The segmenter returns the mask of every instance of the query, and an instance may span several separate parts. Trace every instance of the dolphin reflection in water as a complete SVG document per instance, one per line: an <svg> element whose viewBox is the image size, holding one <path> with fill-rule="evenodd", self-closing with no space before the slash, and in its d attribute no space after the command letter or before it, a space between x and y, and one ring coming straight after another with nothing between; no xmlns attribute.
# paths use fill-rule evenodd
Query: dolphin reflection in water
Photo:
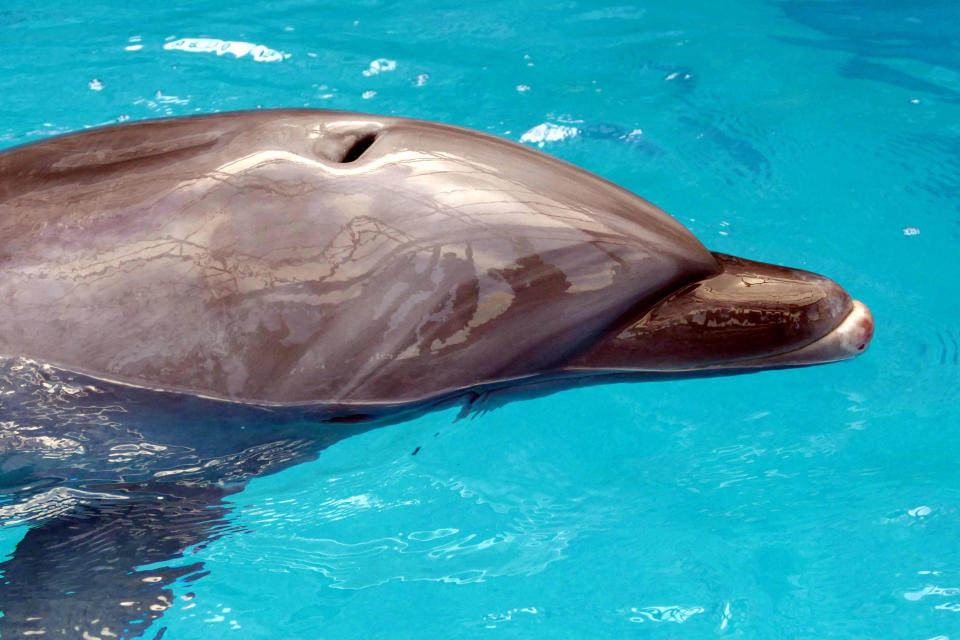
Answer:
<svg viewBox="0 0 960 640"><path fill-rule="evenodd" d="M344 112L287 110L234 113L123 124L54 138L0 153L0 488L0 518L31 527L0 569L0 633L5 637L43 631L46 637L137 637L171 606L171 582L199 578L202 566L137 569L171 563L186 549L230 532L226 498L247 480L309 459L342 438L446 404L475 402L480 397L548 393L568 386L626 379L659 379L810 365L849 358L865 351L874 330L870 312L835 283L816 274L710 252L673 218L640 197L560 160L492 136L441 124Z"/></svg>

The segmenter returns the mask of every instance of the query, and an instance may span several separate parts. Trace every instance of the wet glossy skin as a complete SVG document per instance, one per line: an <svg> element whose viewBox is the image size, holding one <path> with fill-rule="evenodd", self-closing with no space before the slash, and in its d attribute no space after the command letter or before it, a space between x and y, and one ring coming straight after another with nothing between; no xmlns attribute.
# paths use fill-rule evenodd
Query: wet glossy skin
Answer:
<svg viewBox="0 0 960 640"><path fill-rule="evenodd" d="M708 295L725 276L724 267L680 224L648 202L592 174L535 151L484 134L433 123L347 113L303 110L236 113L115 126L49 140L0 153L0 354L31 357L67 369L123 383L250 403L357 405L418 402L497 382L589 369L618 371L698 368L796 349L832 330L849 310L849 297L835 284L807 310L794 311L780 293L797 285L784 268L748 304L736 296L719 304ZM708 333L716 323L672 322L678 310L660 306L660 316L645 315L666 295L683 293L682 315L704 304L751 320L750 330Z"/></svg>

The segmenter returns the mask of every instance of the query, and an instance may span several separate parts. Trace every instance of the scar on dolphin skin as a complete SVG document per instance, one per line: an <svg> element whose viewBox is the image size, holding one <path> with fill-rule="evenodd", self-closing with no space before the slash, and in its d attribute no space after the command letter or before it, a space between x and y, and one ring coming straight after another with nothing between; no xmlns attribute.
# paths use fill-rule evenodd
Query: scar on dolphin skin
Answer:
<svg viewBox="0 0 960 640"><path fill-rule="evenodd" d="M468 412L487 412L508 399L608 381L669 379L811 365L850 358L865 352L874 331L870 311L833 281L813 273L708 251L683 225L648 201L591 173L523 145L455 126L386 116L320 110L279 110L219 114L120 124L47 139L0 153L0 424L20 447L3 455L1 519L32 524L12 555L0 567L0 635L138 634L161 616L175 580L202 575L201 567L176 568L184 549L230 532L228 496L250 479L308 460L343 438L453 403Z"/></svg>

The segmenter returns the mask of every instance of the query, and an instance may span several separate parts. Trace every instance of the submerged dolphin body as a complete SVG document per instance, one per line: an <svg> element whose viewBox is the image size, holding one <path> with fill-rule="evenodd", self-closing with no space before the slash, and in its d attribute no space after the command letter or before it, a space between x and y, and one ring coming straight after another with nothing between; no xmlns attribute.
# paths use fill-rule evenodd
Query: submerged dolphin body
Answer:
<svg viewBox="0 0 960 640"><path fill-rule="evenodd" d="M672 377L830 362L861 354L873 334L870 313L831 280L809 273L708 252L682 225L650 203L590 173L538 152L491 136L440 124L359 114L305 110L249 112L135 123L67 135L0 153L0 496L0 520L33 523L11 558L0 566L0 634L89 635L135 637L170 605L169 582L199 575L199 567L139 569L146 564L170 563L189 547L227 530L225 498L249 479L307 459L341 438L453 399L526 387L534 392L622 377Z"/></svg>

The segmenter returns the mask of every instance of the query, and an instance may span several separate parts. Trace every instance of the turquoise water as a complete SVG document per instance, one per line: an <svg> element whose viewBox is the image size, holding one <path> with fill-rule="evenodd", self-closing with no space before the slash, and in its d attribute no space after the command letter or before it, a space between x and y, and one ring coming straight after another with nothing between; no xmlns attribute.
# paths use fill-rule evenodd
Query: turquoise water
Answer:
<svg viewBox="0 0 960 640"><path fill-rule="evenodd" d="M147 7L117 2L54 3L7 1L0 12L0 145L9 146L96 124L230 109L309 106L403 115L464 125L526 142L603 175L659 204L689 227L710 249L827 273L872 308L878 329L869 353L853 362L815 368L694 381L598 386L510 404L461 420L453 409L342 440L309 462L254 480L228 499L230 534L190 548L181 564L203 563L207 576L174 582L172 604L143 637L186 638L708 638L960 638L960 287L960 20L953 2L649 2L644 4L503 2L220 3L170 2ZM16 524L0 529L0 557L12 552L27 530Z"/></svg>

